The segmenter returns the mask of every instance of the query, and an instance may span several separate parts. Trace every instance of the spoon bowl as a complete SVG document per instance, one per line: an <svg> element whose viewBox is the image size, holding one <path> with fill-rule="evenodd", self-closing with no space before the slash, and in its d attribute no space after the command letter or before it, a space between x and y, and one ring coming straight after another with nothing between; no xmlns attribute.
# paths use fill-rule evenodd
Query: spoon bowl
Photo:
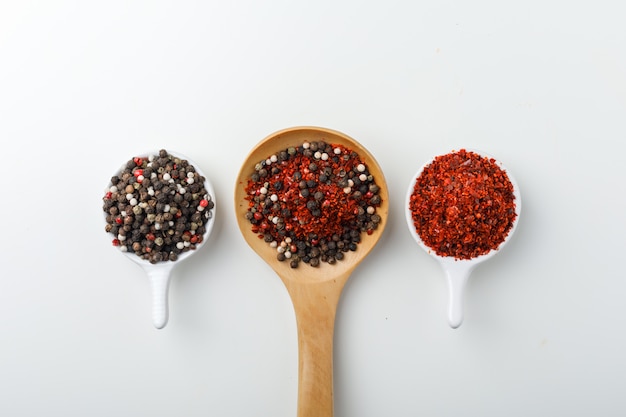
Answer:
<svg viewBox="0 0 626 417"><path fill-rule="evenodd" d="M121 252L127 258L141 267L148 277L150 282L152 301L152 318L153 324L157 329L161 329L165 327L169 318L169 309L168 300L169 286L173 270L183 261L198 252L199 249L205 245L213 229L216 209L214 188L208 178L201 170L197 164L180 153L174 152L168 150L168 154L176 158L183 160L187 160L189 164L194 166L196 172L205 179L204 186L214 204L206 223L202 241L196 245L195 249L182 252L178 256L177 261L161 261L154 264L147 260L143 259L131 251ZM154 151L137 155L137 157L146 158L152 155L158 155L159 151ZM115 174L122 172L125 166L122 166ZM113 185L109 182L107 189ZM108 233L106 237L111 237Z"/></svg>
<svg viewBox="0 0 626 417"><path fill-rule="evenodd" d="M414 223L413 214L410 208L410 201L416 183L426 167L435 159L433 158L421 167L412 178L406 195L405 206L405 212L407 224L412 236L421 247L438 262L444 272L448 288L448 323L454 330L462 324L464 317L464 293L468 279L477 265L491 258L502 250L505 245L509 242L517 227L521 211L521 197L517 183L511 174L500 161L493 159L498 167L507 174L509 180L513 186L513 194L515 198L515 210L516 216L508 233L504 240L494 249L485 254L468 259L457 259L452 256L441 256L428 246L424 242L417 231ZM486 153L474 150L467 150L483 157L493 158Z"/></svg>
<svg viewBox="0 0 626 417"><path fill-rule="evenodd" d="M333 417L333 403L332 354L334 323L337 305L343 288L350 275L377 243L387 222L388 210L388 191L382 171L372 155L357 141L337 131L318 127L295 127L279 131L268 136L253 148L246 158L237 177L234 196L236 218L242 234L248 244L279 276L287 289L294 307L298 332L299 364L298 417ZM290 267L289 262L281 262L277 260L275 249L251 231L251 223L245 218L249 207L245 188L248 180L255 170L255 164L282 150L309 142L322 140L330 144L342 145L356 152L367 166L380 190L381 203L375 212L382 218L378 227L370 236L363 232L356 250L346 252L344 259L331 265L323 261L316 267L304 264L294 269Z"/></svg>

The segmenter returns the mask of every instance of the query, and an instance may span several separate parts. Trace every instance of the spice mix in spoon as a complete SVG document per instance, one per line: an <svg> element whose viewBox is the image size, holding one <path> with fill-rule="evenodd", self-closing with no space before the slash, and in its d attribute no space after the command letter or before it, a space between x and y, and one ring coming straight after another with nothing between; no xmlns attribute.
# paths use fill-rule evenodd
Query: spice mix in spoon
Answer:
<svg viewBox="0 0 626 417"><path fill-rule="evenodd" d="M359 155L348 147L340 144L333 144L321 141L305 141L301 145L289 147L258 162L245 188L249 204L246 216L251 225L251 230L272 247L276 248L276 256L279 261L289 261L291 268L297 268L301 262L316 267L322 262L332 264L343 259L345 251L355 251L363 233L372 234L377 228L382 218L375 212L381 203L380 188Z"/></svg>

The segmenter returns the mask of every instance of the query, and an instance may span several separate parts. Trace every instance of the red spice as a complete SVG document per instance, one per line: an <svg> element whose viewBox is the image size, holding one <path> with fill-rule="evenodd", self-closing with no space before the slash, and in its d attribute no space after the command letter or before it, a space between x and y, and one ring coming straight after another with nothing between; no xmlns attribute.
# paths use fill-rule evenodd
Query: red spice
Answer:
<svg viewBox="0 0 626 417"><path fill-rule="evenodd" d="M423 242L439 256L469 259L486 254L495 249L503 242L511 229L516 218L514 188L506 173L497 164L494 160L463 149L459 151L436 157L423 171L416 181L409 205L416 230Z"/></svg>
<svg viewBox="0 0 626 417"><path fill-rule="evenodd" d="M268 242L274 242L279 247L279 260L289 259L293 268L301 261L317 265L319 260L331 263L343 258L342 251L355 250L361 232L372 233L380 223L380 216L375 214L375 208L379 207L381 202L377 186L359 155L344 146L320 141L305 144L284 150L259 163L245 187L249 204L247 217L252 225L252 231ZM318 246L323 249L311 250ZM320 258L312 263L312 258ZM370 213L366 211L371 206Z"/></svg>

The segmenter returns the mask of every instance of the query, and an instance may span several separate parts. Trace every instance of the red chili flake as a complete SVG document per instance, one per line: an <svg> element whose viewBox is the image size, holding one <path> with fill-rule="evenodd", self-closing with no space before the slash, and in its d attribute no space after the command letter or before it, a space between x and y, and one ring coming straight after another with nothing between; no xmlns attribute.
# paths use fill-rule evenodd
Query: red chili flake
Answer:
<svg viewBox="0 0 626 417"><path fill-rule="evenodd" d="M332 263L343 258L343 252L356 249L361 233L372 234L382 219L374 211L381 204L380 189L361 158L357 153L342 145L330 144L320 140L285 149L259 162L245 186L246 198L249 203L247 218L252 225L251 230L268 243L274 242L280 250L277 256L279 260L288 259L293 268L302 262L315 266L322 262Z"/></svg>
<svg viewBox="0 0 626 417"><path fill-rule="evenodd" d="M497 248L505 239L511 229L516 218L514 188L505 171L498 166L495 160L462 149L459 151L436 157L423 171L417 179L409 202L409 206L416 230L423 242L439 256L469 259L483 255Z"/></svg>

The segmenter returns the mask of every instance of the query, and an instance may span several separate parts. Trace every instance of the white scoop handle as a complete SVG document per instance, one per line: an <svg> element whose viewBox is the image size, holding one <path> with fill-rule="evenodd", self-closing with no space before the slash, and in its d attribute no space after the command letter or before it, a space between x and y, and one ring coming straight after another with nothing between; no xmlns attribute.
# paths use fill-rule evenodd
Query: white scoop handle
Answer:
<svg viewBox="0 0 626 417"><path fill-rule="evenodd" d="M442 260L440 263L445 273L448 287L449 304L448 307L448 321L450 326L455 329L462 324L464 316L464 294L466 285L469 277L476 264L475 262L467 261L454 261Z"/></svg>
<svg viewBox="0 0 626 417"><path fill-rule="evenodd" d="M171 274L174 265L173 263L156 266L150 265L144 265L143 268L148 276L150 282L152 298L152 318L155 328L160 329L164 328L168 321L169 316L168 297Z"/></svg>

